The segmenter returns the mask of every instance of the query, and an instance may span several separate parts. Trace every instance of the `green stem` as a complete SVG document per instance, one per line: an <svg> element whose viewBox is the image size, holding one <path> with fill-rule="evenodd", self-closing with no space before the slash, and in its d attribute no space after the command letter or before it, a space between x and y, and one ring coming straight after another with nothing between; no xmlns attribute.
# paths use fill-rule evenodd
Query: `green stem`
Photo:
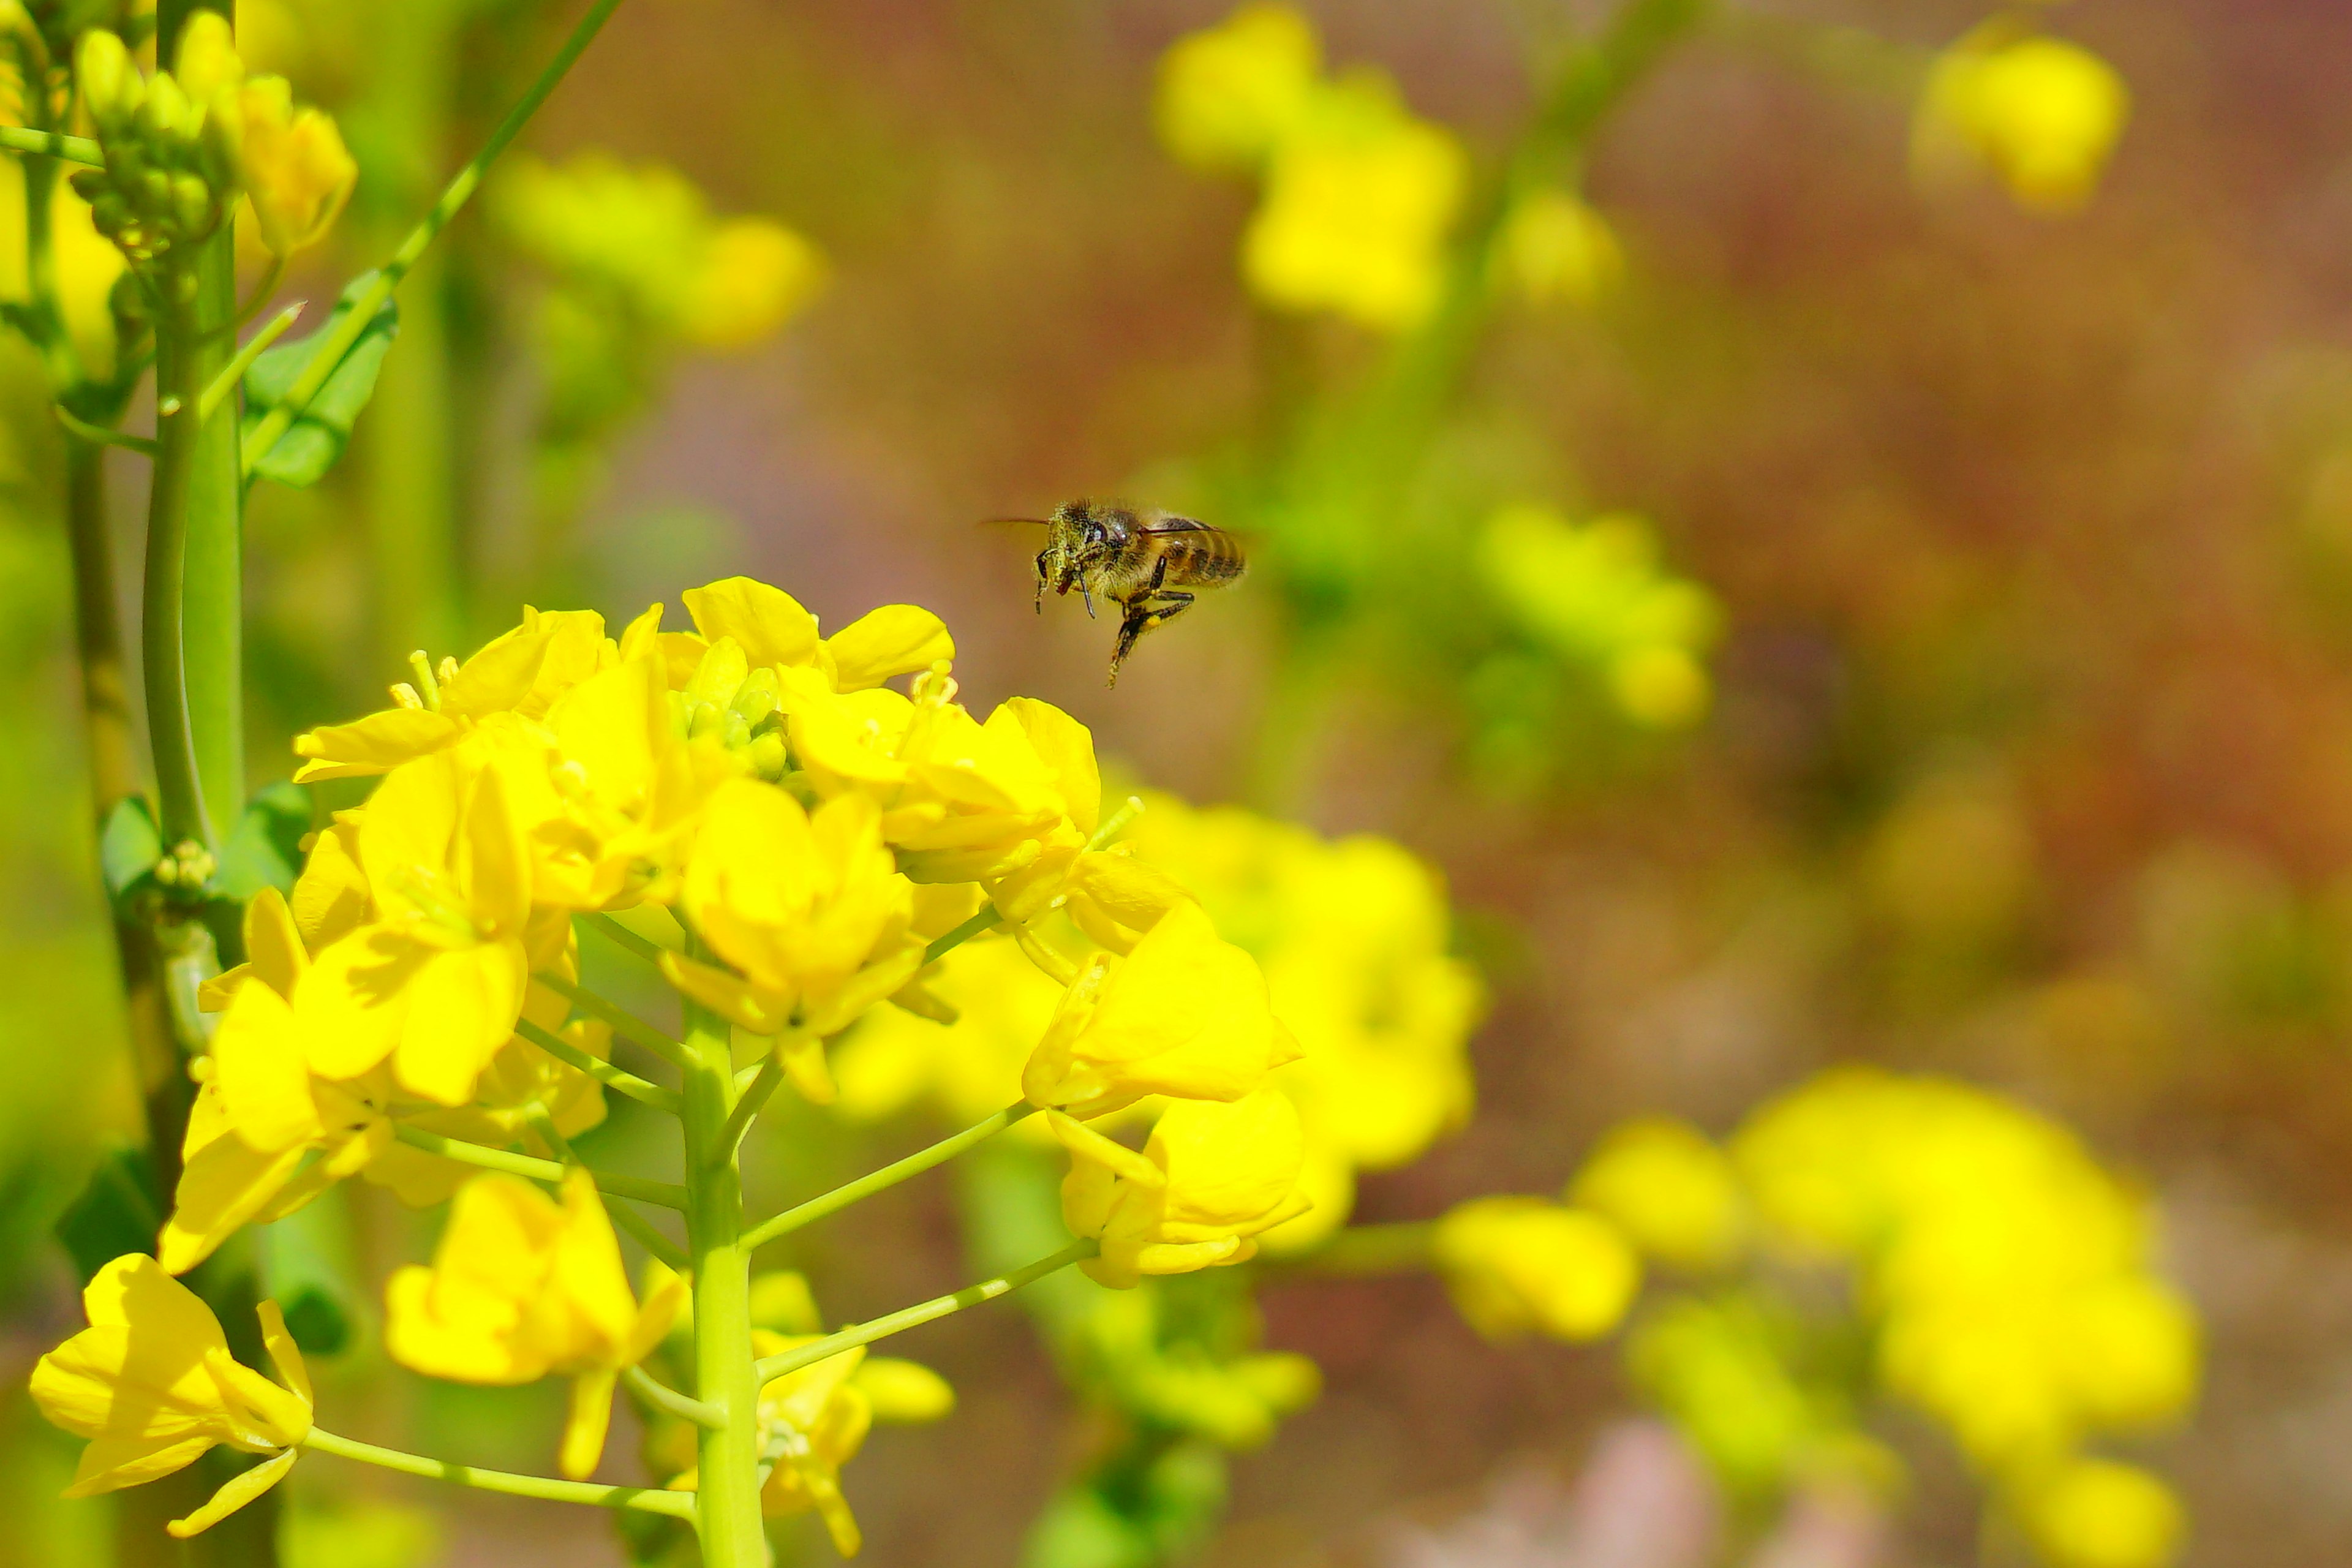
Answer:
<svg viewBox="0 0 2352 1568"><path fill-rule="evenodd" d="M102 167L104 163L102 149L95 140L50 132L14 126L0 126L0 149L49 157L93 167Z"/></svg>
<svg viewBox="0 0 2352 1568"><path fill-rule="evenodd" d="M657 964L667 949L635 932L607 913L597 912L580 917L581 922L643 961Z"/></svg>
<svg viewBox="0 0 2352 1568"><path fill-rule="evenodd" d="M969 919L928 945L923 958L927 964L937 960L971 938L995 929L1003 923L1000 912L992 905L982 909Z"/></svg>
<svg viewBox="0 0 2352 1568"><path fill-rule="evenodd" d="M759 1385L753 1368L749 1289L751 1247L744 1237L740 1164L725 1135L734 1110L730 1033L725 1019L690 1002L684 1009L691 1057L685 1081L685 1163L691 1198L687 1214L693 1310L695 1391L699 1401L726 1415L724 1425L698 1430L698 1531L705 1568L762 1568L768 1560L761 1514L759 1436L755 1415Z"/></svg>
<svg viewBox="0 0 2352 1568"><path fill-rule="evenodd" d="M647 1048L683 1069L695 1064L689 1047L609 1001L560 975L543 972L533 977L584 1011L610 1024L618 1034Z"/></svg>
<svg viewBox="0 0 2352 1568"><path fill-rule="evenodd" d="M1261 1272L1276 1276L1291 1274L1363 1277L1420 1271L1431 1267L1436 1223L1425 1221L1350 1226L1336 1232L1322 1246L1302 1255L1260 1264Z"/></svg>
<svg viewBox="0 0 2352 1568"><path fill-rule="evenodd" d="M302 301L289 305L242 346L205 387L199 401L199 419L209 421L221 405L235 392L241 378L256 359L299 320L304 308Z"/></svg>
<svg viewBox="0 0 2352 1568"><path fill-rule="evenodd" d="M756 1369L761 1384L837 1354L1001 1297L1078 1261L1097 1255L1099 1242L1088 1237L1020 1268L857 1326L854 1325L804 1345L761 1361Z"/></svg>
<svg viewBox="0 0 2352 1568"><path fill-rule="evenodd" d="M185 342L194 327L184 310L174 310L157 330L166 351L159 355L156 450L152 476L142 615L142 661L151 747L159 795L160 825L166 847L192 840L208 848L218 847L199 779L192 731L184 656L184 597L190 491L198 457L200 364ZM174 268L163 279L167 293L194 287L194 275Z"/></svg>
<svg viewBox="0 0 2352 1568"><path fill-rule="evenodd" d="M776 1215L752 1228L745 1237L745 1246L753 1247L782 1237L955 1157L1032 1114L1037 1108L1024 1100L935 1144Z"/></svg>
<svg viewBox="0 0 2352 1568"><path fill-rule="evenodd" d="M510 1151L491 1148L446 1137L409 1126L400 1126L395 1134L398 1140L414 1147L465 1163L553 1184L562 1183L565 1168L562 1164ZM590 1173L601 1193L680 1210L688 1208L687 1190L675 1184L593 1169Z"/></svg>
<svg viewBox="0 0 2352 1568"><path fill-rule="evenodd" d="M495 129L484 145L447 184L439 199L362 291L341 323L330 331L310 364L289 389L283 402L259 422L250 445L256 461L271 450L317 395L380 310L433 242L476 191L487 171L547 99L614 12L621 0L595 0L555 56Z"/></svg>
<svg viewBox="0 0 2352 1568"><path fill-rule="evenodd" d="M741 1087L727 1122L720 1131L719 1144L730 1157L735 1154L752 1121L783 1080L785 1073L775 1051L772 1050L761 1061L750 1083Z"/></svg>
<svg viewBox="0 0 2352 1568"><path fill-rule="evenodd" d="M673 1115L678 1114L681 1103L677 1092L639 1078L583 1050L526 1018L518 1018L515 1031L551 1056L621 1094Z"/></svg>
<svg viewBox="0 0 2352 1568"><path fill-rule="evenodd" d="M90 423L81 418L62 404L52 404L52 410L61 426L86 443L95 446L111 446L132 451L152 459L159 450L158 444L153 440Z"/></svg>
<svg viewBox="0 0 2352 1568"><path fill-rule="evenodd" d="M685 1251L653 1226L649 1220L626 1205L606 1205L607 1217L638 1241L649 1254L674 1270L684 1270L688 1261ZM533 1107L530 1118L533 1128L563 1164L587 1169L542 1103Z"/></svg>
<svg viewBox="0 0 2352 1568"><path fill-rule="evenodd" d="M695 1510L693 1495L680 1491L578 1482L482 1468L419 1456L333 1435L314 1426L303 1442L305 1447L404 1473L484 1490L530 1498L650 1512L690 1521Z"/></svg>
<svg viewBox="0 0 2352 1568"><path fill-rule="evenodd" d="M707 1404L665 1385L647 1373L640 1364L623 1369L620 1379L654 1406L698 1426L715 1430L723 1427L726 1420L724 1413Z"/></svg>

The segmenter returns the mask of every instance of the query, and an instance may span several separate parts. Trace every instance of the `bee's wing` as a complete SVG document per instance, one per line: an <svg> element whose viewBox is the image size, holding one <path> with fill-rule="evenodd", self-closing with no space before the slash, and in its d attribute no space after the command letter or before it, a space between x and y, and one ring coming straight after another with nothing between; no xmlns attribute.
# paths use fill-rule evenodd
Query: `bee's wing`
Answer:
<svg viewBox="0 0 2352 1568"><path fill-rule="evenodd" d="M1024 517L999 517L980 520L973 525L979 527L1031 526L1047 527L1051 526L1049 520Z"/></svg>

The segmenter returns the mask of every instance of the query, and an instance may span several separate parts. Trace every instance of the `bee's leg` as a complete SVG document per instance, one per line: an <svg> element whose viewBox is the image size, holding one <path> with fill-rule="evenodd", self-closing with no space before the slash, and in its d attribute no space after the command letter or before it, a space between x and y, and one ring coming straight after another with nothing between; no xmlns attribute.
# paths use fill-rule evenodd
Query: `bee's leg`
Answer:
<svg viewBox="0 0 2352 1568"><path fill-rule="evenodd" d="M1125 603L1125 614L1115 647L1107 685L1115 685L1119 669L1139 638L1145 633L1178 616L1194 602L1195 595L1176 590L1161 590L1155 595L1139 595Z"/></svg>
<svg viewBox="0 0 2352 1568"><path fill-rule="evenodd" d="M1096 611L1091 597L1090 586L1084 576L1080 575L1076 581L1089 618L1095 618Z"/></svg>
<svg viewBox="0 0 2352 1568"><path fill-rule="evenodd" d="M1041 551L1035 558L1035 591L1033 603L1035 613L1042 615L1042 601L1044 594L1050 584L1050 574L1047 563L1050 551Z"/></svg>

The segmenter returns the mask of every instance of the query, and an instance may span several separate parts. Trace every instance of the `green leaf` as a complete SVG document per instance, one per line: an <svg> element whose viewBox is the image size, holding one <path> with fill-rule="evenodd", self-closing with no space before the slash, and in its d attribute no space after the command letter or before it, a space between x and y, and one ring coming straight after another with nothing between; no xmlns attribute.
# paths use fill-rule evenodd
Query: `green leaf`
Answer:
<svg viewBox="0 0 2352 1568"><path fill-rule="evenodd" d="M302 862L300 842L311 827L311 805L307 791L289 783L280 781L256 794L221 849L211 893L243 905L267 886L289 892Z"/></svg>
<svg viewBox="0 0 2352 1568"><path fill-rule="evenodd" d="M151 883L155 869L164 852L157 825L145 798L134 795L118 801L102 826L100 847L102 877L110 900L119 905L136 890Z"/></svg>
<svg viewBox="0 0 2352 1568"><path fill-rule="evenodd" d="M54 1232L74 1262L79 1280L86 1285L105 1264L128 1253L153 1253L163 1218L156 1173L144 1150L123 1145L104 1155L80 1193L58 1218Z"/></svg>
<svg viewBox="0 0 2352 1568"><path fill-rule="evenodd" d="M373 395L383 358L398 328L396 303L387 298L311 401L268 451L252 459L254 475L293 488L305 488L320 479L341 455L357 416ZM326 322L318 331L273 348L257 357L244 377L244 437L250 443L261 420L282 403L317 355L326 338L348 318L357 296L371 285L376 274L368 271L349 282Z"/></svg>

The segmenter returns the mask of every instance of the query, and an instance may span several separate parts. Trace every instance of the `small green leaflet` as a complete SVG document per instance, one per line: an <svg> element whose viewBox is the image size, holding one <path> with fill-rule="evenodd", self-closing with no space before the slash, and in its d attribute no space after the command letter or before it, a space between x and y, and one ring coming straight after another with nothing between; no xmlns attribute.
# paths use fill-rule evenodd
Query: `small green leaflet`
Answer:
<svg viewBox="0 0 2352 1568"><path fill-rule="evenodd" d="M313 399L268 452L251 459L251 474L292 488L309 487L324 475L342 454L356 418L373 393L383 358L398 328L397 304L387 298ZM350 280L326 322L316 331L270 349L257 358L244 376L243 438L250 444L262 419L281 403L317 354L324 340L347 319L358 296L371 285L377 275L372 270Z"/></svg>
<svg viewBox="0 0 2352 1568"><path fill-rule="evenodd" d="M57 1220L54 1232L73 1260L79 1277L84 1285L107 1263L127 1253L153 1253L162 1219L157 1175L144 1150L119 1145L101 1157L86 1185Z"/></svg>
<svg viewBox="0 0 2352 1568"><path fill-rule="evenodd" d="M266 886L289 893L302 864L300 841L311 828L311 811L308 792L289 783L279 782L258 791L224 844L218 858L218 868L208 892L244 905Z"/></svg>
<svg viewBox="0 0 2352 1568"><path fill-rule="evenodd" d="M102 877L110 900L119 908L131 894L149 885L164 851L150 805L142 796L131 795L118 801L106 818L101 829L100 847Z"/></svg>

